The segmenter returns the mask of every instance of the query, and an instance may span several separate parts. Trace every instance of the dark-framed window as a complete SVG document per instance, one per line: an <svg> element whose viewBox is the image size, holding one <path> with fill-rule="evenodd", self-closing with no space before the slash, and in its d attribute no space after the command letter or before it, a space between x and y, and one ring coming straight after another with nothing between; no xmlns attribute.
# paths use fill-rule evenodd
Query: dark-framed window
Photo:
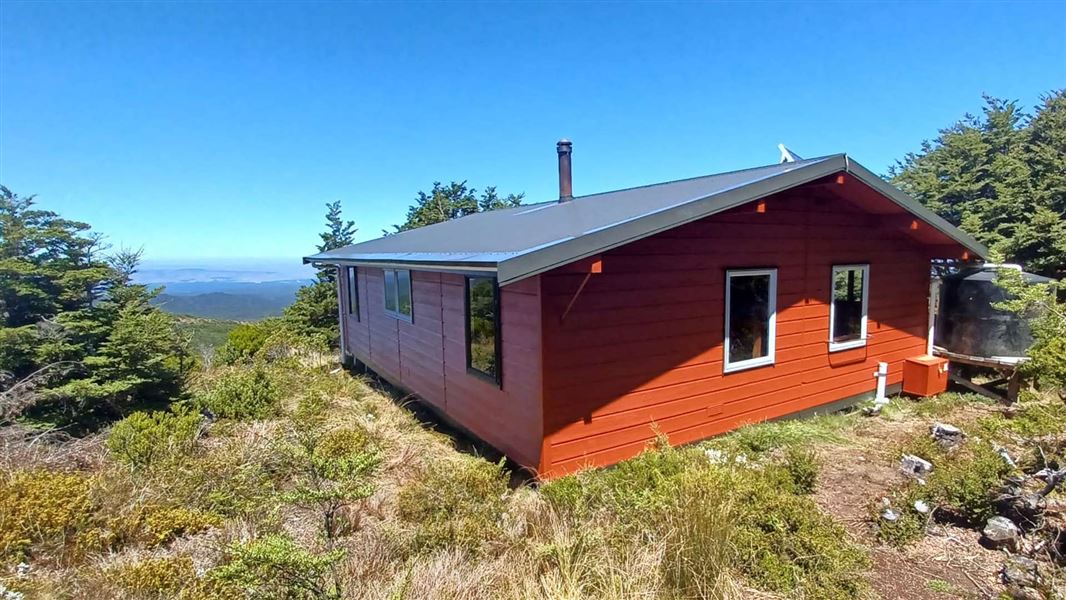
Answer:
<svg viewBox="0 0 1066 600"><path fill-rule="evenodd" d="M854 264L850 265L833 265L830 295L830 323L829 348L830 352L865 346L867 337L869 270L869 264Z"/></svg>
<svg viewBox="0 0 1066 600"><path fill-rule="evenodd" d="M359 321L359 313L358 276L357 267L349 266L346 269L347 309L349 315L354 315Z"/></svg>
<svg viewBox="0 0 1066 600"><path fill-rule="evenodd" d="M467 276L465 290L466 339L467 368L469 372L488 379L500 386L502 379L501 331L499 290L496 278Z"/></svg>
<svg viewBox="0 0 1066 600"><path fill-rule="evenodd" d="M391 269L384 269L384 304L386 313L396 318L404 320L411 321L413 316L413 305L411 281L411 274L409 270Z"/></svg>
<svg viewBox="0 0 1066 600"><path fill-rule="evenodd" d="M777 268L749 269L727 270L725 286L725 308L723 370L729 372L773 364L775 359Z"/></svg>

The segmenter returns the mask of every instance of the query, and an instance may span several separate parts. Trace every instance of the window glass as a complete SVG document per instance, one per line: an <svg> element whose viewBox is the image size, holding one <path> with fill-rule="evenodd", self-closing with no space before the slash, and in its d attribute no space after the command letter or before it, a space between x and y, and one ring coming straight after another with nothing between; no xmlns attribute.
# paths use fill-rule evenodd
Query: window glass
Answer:
<svg viewBox="0 0 1066 600"><path fill-rule="evenodd" d="M495 279L469 277L467 281L467 324L468 328L467 355L469 368L499 380L499 367L497 363L499 355L497 286Z"/></svg>
<svg viewBox="0 0 1066 600"><path fill-rule="evenodd" d="M397 272L394 270L384 270L384 277L385 301L385 310L389 312L395 312L397 307Z"/></svg>
<svg viewBox="0 0 1066 600"><path fill-rule="evenodd" d="M852 265L833 267L831 310L830 340L831 346L865 341L866 335L868 265Z"/></svg>
<svg viewBox="0 0 1066 600"><path fill-rule="evenodd" d="M753 270L749 271L732 271L727 273L725 366L726 370L773 363L775 327L776 270Z"/></svg>
<svg viewBox="0 0 1066 600"><path fill-rule="evenodd" d="M359 311L359 306L357 272L356 267L347 267L346 272L348 303L348 314L355 315L358 319Z"/></svg>
<svg viewBox="0 0 1066 600"><path fill-rule="evenodd" d="M403 316L412 317L412 303L411 278L409 270L396 270L398 294L398 313Z"/></svg>

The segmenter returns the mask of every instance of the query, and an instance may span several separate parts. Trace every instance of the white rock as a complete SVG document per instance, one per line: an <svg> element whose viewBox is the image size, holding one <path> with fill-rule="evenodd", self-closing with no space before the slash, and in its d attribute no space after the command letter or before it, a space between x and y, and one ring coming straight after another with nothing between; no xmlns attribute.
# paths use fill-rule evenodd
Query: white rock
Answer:
<svg viewBox="0 0 1066 600"><path fill-rule="evenodd" d="M906 454L901 457L900 469L903 473L913 477L919 477L932 471L933 465L928 461L917 456Z"/></svg>
<svg viewBox="0 0 1066 600"><path fill-rule="evenodd" d="M1016 548L1021 536L1021 531L1014 522L1007 518L1002 516L994 516L988 520L982 532L983 536L994 548Z"/></svg>
<svg viewBox="0 0 1066 600"><path fill-rule="evenodd" d="M930 508L928 504L922 500L916 500L913 505L916 511L922 514L927 514L930 512Z"/></svg>
<svg viewBox="0 0 1066 600"><path fill-rule="evenodd" d="M885 508L881 514L882 519L888 521L893 522L897 521L900 517L900 513L894 509L890 508Z"/></svg>

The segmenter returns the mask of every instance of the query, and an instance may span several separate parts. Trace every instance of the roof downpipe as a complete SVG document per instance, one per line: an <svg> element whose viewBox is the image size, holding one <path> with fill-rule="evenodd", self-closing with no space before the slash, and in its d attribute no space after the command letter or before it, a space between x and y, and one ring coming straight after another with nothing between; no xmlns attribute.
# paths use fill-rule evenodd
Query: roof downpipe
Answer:
<svg viewBox="0 0 1066 600"><path fill-rule="evenodd" d="M572 142L564 138L557 143L558 162L559 174L559 202L567 202L573 200L572 189L572 177L571 164Z"/></svg>

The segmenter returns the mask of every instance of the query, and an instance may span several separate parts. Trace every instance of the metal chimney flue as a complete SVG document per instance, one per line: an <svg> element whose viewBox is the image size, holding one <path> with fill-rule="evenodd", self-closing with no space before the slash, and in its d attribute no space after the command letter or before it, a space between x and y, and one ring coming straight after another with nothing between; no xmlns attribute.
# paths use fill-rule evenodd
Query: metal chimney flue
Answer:
<svg viewBox="0 0 1066 600"><path fill-rule="evenodd" d="M564 138L557 143L557 147L559 171L559 202L566 202L573 200L572 187L571 156L572 154L572 142Z"/></svg>

